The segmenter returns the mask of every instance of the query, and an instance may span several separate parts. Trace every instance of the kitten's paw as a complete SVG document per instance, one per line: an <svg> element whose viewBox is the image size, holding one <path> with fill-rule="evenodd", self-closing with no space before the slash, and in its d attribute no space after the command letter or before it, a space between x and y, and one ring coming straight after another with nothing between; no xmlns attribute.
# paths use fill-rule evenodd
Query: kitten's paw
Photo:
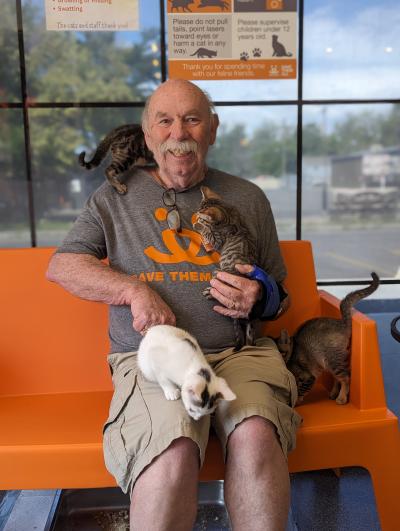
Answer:
<svg viewBox="0 0 400 531"><path fill-rule="evenodd" d="M338 381L335 381L331 390L329 397L331 400L335 400L338 398L340 391L340 385Z"/></svg>
<svg viewBox="0 0 400 531"><path fill-rule="evenodd" d="M124 184L120 183L116 183L114 186L117 191L120 195L122 195L126 194L127 190L127 186Z"/></svg>
<svg viewBox="0 0 400 531"><path fill-rule="evenodd" d="M348 402L348 398L347 396L343 396L339 395L336 399L336 403L340 405L344 405Z"/></svg>
<svg viewBox="0 0 400 531"><path fill-rule="evenodd" d="M165 390L164 388L164 393L167 400L177 400L180 398L181 394L180 389L176 388L177 389L171 389Z"/></svg>
<svg viewBox="0 0 400 531"><path fill-rule="evenodd" d="M210 299L212 299L212 296L210 295L211 287L209 287L205 288L202 292L202 295L207 298Z"/></svg>

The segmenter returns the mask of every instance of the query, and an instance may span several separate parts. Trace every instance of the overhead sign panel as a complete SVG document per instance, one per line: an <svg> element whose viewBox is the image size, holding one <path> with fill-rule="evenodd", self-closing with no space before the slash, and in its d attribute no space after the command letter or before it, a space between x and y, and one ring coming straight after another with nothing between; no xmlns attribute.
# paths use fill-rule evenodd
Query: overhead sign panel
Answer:
<svg viewBox="0 0 400 531"><path fill-rule="evenodd" d="M169 77L174 78L213 80L236 79L296 79L297 35L297 0L168 0L168 33Z"/></svg>

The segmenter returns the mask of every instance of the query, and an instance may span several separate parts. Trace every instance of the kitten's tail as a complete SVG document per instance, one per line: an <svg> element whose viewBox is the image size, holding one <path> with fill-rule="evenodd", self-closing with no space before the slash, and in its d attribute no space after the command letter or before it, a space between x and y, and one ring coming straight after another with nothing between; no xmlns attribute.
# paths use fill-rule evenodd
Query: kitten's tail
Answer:
<svg viewBox="0 0 400 531"><path fill-rule="evenodd" d="M118 137L125 135L130 134L134 131L138 130L142 135L144 137L143 133L139 124L128 124L119 126L112 130L99 144L91 160L86 162L85 159L86 152L81 152L78 159L79 160L79 164L88 170L90 170L98 166L106 156L111 145Z"/></svg>
<svg viewBox="0 0 400 531"><path fill-rule="evenodd" d="M80 153L78 160L80 165L86 169L90 170L98 166L102 161L105 157L114 138L114 137L110 135L103 139L98 146L91 160L86 162L85 159L86 152L84 151Z"/></svg>
<svg viewBox="0 0 400 531"><path fill-rule="evenodd" d="M347 326L351 326L351 309L357 302L375 292L379 285L380 281L378 276L375 272L371 272L372 282L365 288L351 292L341 301L340 306L340 310L342 315L342 319L343 323Z"/></svg>

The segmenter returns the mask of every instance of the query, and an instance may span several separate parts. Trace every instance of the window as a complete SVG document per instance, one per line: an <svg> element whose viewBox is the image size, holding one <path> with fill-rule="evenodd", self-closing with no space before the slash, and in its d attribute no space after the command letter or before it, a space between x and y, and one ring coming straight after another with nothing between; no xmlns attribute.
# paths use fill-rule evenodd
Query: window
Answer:
<svg viewBox="0 0 400 531"><path fill-rule="evenodd" d="M303 238L312 240L319 282L366 280L372 270L394 283L400 280L400 242L398 237L400 217L400 56L397 41L400 25L398 0L380 0L379 5L371 0L299 0L298 80L278 80L197 82L215 101L221 124L217 141L209 153L208 164L251 180L260 186L270 200L281 239ZM43 0L16 0L3 5L0 28L0 247L14 247L59 245L88 196L104 180L104 166L87 172L78 165L78 154L84 151L90 156L104 135L117 125L139 121L146 96L168 76L165 0L139 0L140 30L136 32L46 32Z"/></svg>

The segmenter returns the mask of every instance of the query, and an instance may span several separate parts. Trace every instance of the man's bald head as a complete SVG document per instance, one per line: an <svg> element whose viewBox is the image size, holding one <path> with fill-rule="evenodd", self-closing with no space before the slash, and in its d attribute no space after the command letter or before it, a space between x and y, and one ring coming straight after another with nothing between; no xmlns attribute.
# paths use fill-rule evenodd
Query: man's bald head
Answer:
<svg viewBox="0 0 400 531"><path fill-rule="evenodd" d="M175 98L184 93L191 93L197 96L200 104L205 106L208 111L210 119L216 118L215 108L208 94L196 85L187 80L181 79L169 79L163 83L148 97L142 115L142 127L144 131L147 131L149 126L149 117L154 99L165 96L168 97Z"/></svg>

